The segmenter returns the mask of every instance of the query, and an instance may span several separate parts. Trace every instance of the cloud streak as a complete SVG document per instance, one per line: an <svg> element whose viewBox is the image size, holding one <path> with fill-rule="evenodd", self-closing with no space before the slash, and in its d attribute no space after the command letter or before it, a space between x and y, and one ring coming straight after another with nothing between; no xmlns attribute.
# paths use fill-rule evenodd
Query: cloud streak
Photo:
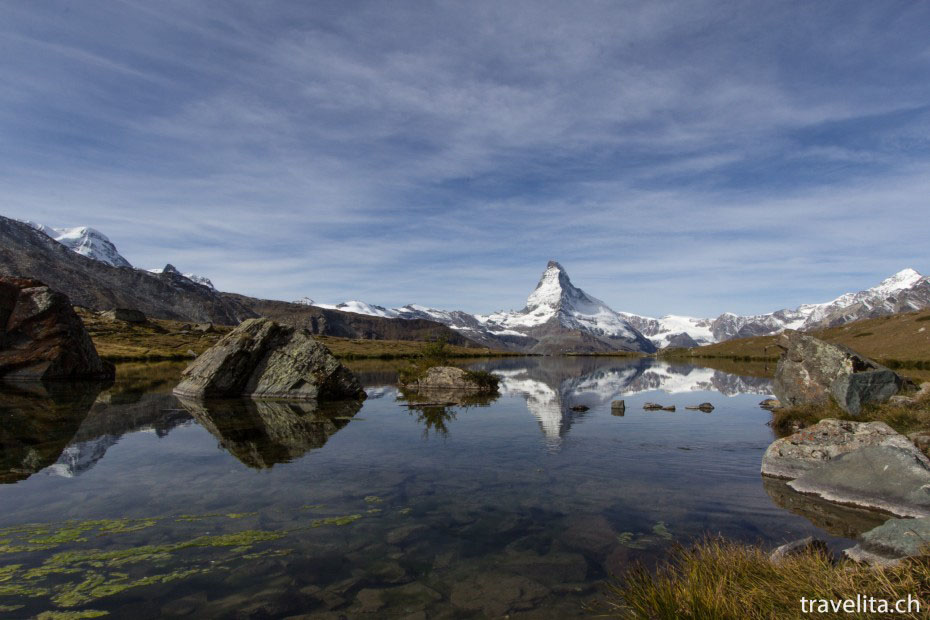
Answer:
<svg viewBox="0 0 930 620"><path fill-rule="evenodd" d="M921 33L930 9L922 3L790 2L752 8L737 2L441 3L280 3L90 2L16 4L0 26L5 46L0 76L10 87L0 94L0 198L3 214L61 225L91 224L108 234L132 263L144 267L172 264L210 277L220 288L275 298L360 299L393 306L412 302L477 311L520 305L549 257L560 259L580 285L618 309L647 313L761 312L862 288L907 265L930 271L923 233L930 223L926 175L930 161L930 47Z"/></svg>

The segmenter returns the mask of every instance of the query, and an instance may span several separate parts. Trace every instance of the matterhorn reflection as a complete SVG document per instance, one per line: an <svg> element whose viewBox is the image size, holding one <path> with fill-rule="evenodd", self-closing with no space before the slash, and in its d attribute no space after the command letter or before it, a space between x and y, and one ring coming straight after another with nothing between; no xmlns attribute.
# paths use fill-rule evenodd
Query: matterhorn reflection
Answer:
<svg viewBox="0 0 930 620"><path fill-rule="evenodd" d="M739 376L717 370L685 364L672 364L650 358L616 359L589 357L559 358L558 364L547 358L498 361L486 367L500 377L502 393L525 397L528 410L536 417L543 433L550 444L557 445L575 423L586 415L584 410L610 406L611 401L628 396L657 390L671 394L702 391L715 391L727 396L748 393L766 395L771 393L771 380L763 378Z"/></svg>
<svg viewBox="0 0 930 620"><path fill-rule="evenodd" d="M277 464L293 461L311 450L321 448L331 436L344 427L361 408L362 402L353 400L320 404L310 401L295 402L243 399L204 401L179 398L180 404L194 417L196 421L219 440L220 446L246 465L258 469L265 469Z"/></svg>

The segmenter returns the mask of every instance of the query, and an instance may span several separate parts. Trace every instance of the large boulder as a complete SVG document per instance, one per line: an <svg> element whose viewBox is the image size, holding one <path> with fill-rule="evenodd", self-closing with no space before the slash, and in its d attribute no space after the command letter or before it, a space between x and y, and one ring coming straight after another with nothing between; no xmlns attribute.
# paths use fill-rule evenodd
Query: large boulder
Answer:
<svg viewBox="0 0 930 620"><path fill-rule="evenodd" d="M259 398L310 400L364 399L365 394L353 373L344 366L305 329L281 325L269 319L262 318L246 320L200 356L183 372L181 381L174 390L175 394L196 398L214 398L248 396Z"/></svg>
<svg viewBox="0 0 930 620"><path fill-rule="evenodd" d="M844 410L853 415L858 415L863 405L884 402L908 386L908 382L894 372L844 346L831 344L794 330L787 330L779 336L778 344L784 351L778 363L772 389L780 402L789 406L808 404L826 404L832 399Z"/></svg>
<svg viewBox="0 0 930 620"><path fill-rule="evenodd" d="M99 357L91 339L67 296L50 288L37 280L0 276L0 377L8 381L74 380L79 379L108 380L114 377L114 366Z"/></svg>
<svg viewBox="0 0 930 620"><path fill-rule="evenodd" d="M825 419L812 426L774 442L768 447L763 457L761 471L763 475L793 480L808 471L817 468L842 455L869 446L892 446L909 452L930 466L930 463L908 438L898 433L882 421L865 423L832 419Z"/></svg>
<svg viewBox="0 0 930 620"><path fill-rule="evenodd" d="M885 445L867 446L839 456L817 468L809 470L787 485L801 493L814 494L829 501L884 511L898 516L913 517L930 517L930 467L925 456L911 446L907 449Z"/></svg>

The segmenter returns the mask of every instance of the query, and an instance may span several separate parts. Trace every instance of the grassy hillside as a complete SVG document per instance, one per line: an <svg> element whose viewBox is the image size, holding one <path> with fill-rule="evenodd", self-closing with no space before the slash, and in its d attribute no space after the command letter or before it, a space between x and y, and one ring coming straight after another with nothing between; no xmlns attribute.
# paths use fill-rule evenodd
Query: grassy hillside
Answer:
<svg viewBox="0 0 930 620"><path fill-rule="evenodd" d="M197 331L196 324L168 320L150 319L145 323L130 323L105 318L95 312L81 308L76 308L101 356L112 361L140 361L192 359L210 347L233 328L226 326L213 326L206 332ZM328 336L315 336L338 357L346 359L398 359L418 356L424 345L423 341L354 339ZM514 354L506 352L482 348L448 345L451 357L482 357Z"/></svg>
<svg viewBox="0 0 930 620"><path fill-rule="evenodd" d="M841 326L813 332L813 335L828 342L845 345L862 354L892 366L930 369L930 310L914 312L858 321ZM777 360L781 350L774 346L775 336L765 336L732 340L691 349L680 349L665 355L739 359Z"/></svg>

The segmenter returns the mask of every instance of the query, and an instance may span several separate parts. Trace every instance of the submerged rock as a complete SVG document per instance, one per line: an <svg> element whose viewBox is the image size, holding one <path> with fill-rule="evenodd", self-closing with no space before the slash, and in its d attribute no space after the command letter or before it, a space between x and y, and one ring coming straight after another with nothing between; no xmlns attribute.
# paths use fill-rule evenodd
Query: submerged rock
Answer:
<svg viewBox="0 0 930 620"><path fill-rule="evenodd" d="M895 431L883 422L859 422L831 419L825 419L814 425L772 443L764 453L761 469L763 475L794 480L805 472L819 467L841 455L869 446L890 446L909 451L923 459L926 464L930 463L908 439Z"/></svg>
<svg viewBox="0 0 930 620"><path fill-rule="evenodd" d="M7 381L73 380L77 379L108 380L115 376L114 366L100 358L81 320L75 312L68 297L35 280L0 276L0 376Z"/></svg>
<svg viewBox="0 0 930 620"><path fill-rule="evenodd" d="M776 564L781 562L788 557L810 553L819 553L825 555L830 553L825 541L808 536L804 538L783 544L775 549L769 556L770 561Z"/></svg>
<svg viewBox="0 0 930 620"><path fill-rule="evenodd" d="M832 398L843 410L857 416L863 405L885 402L908 386L908 382L894 372L844 346L831 344L793 330L787 330L779 336L778 344L784 351L778 363L772 389L779 401L790 406L809 404L827 404Z"/></svg>
<svg viewBox="0 0 930 620"><path fill-rule="evenodd" d="M282 325L268 319L248 319L198 357L182 374L182 380L173 391L177 395L199 398L250 396L258 398L309 400L365 399L365 394L353 373L344 366L306 330Z"/></svg>
<svg viewBox="0 0 930 620"><path fill-rule="evenodd" d="M847 556L857 561L878 565L893 565L903 558L924 555L930 542L930 518L918 518L916 519L890 519L883 524L861 535L859 542L856 546L845 551Z"/></svg>

